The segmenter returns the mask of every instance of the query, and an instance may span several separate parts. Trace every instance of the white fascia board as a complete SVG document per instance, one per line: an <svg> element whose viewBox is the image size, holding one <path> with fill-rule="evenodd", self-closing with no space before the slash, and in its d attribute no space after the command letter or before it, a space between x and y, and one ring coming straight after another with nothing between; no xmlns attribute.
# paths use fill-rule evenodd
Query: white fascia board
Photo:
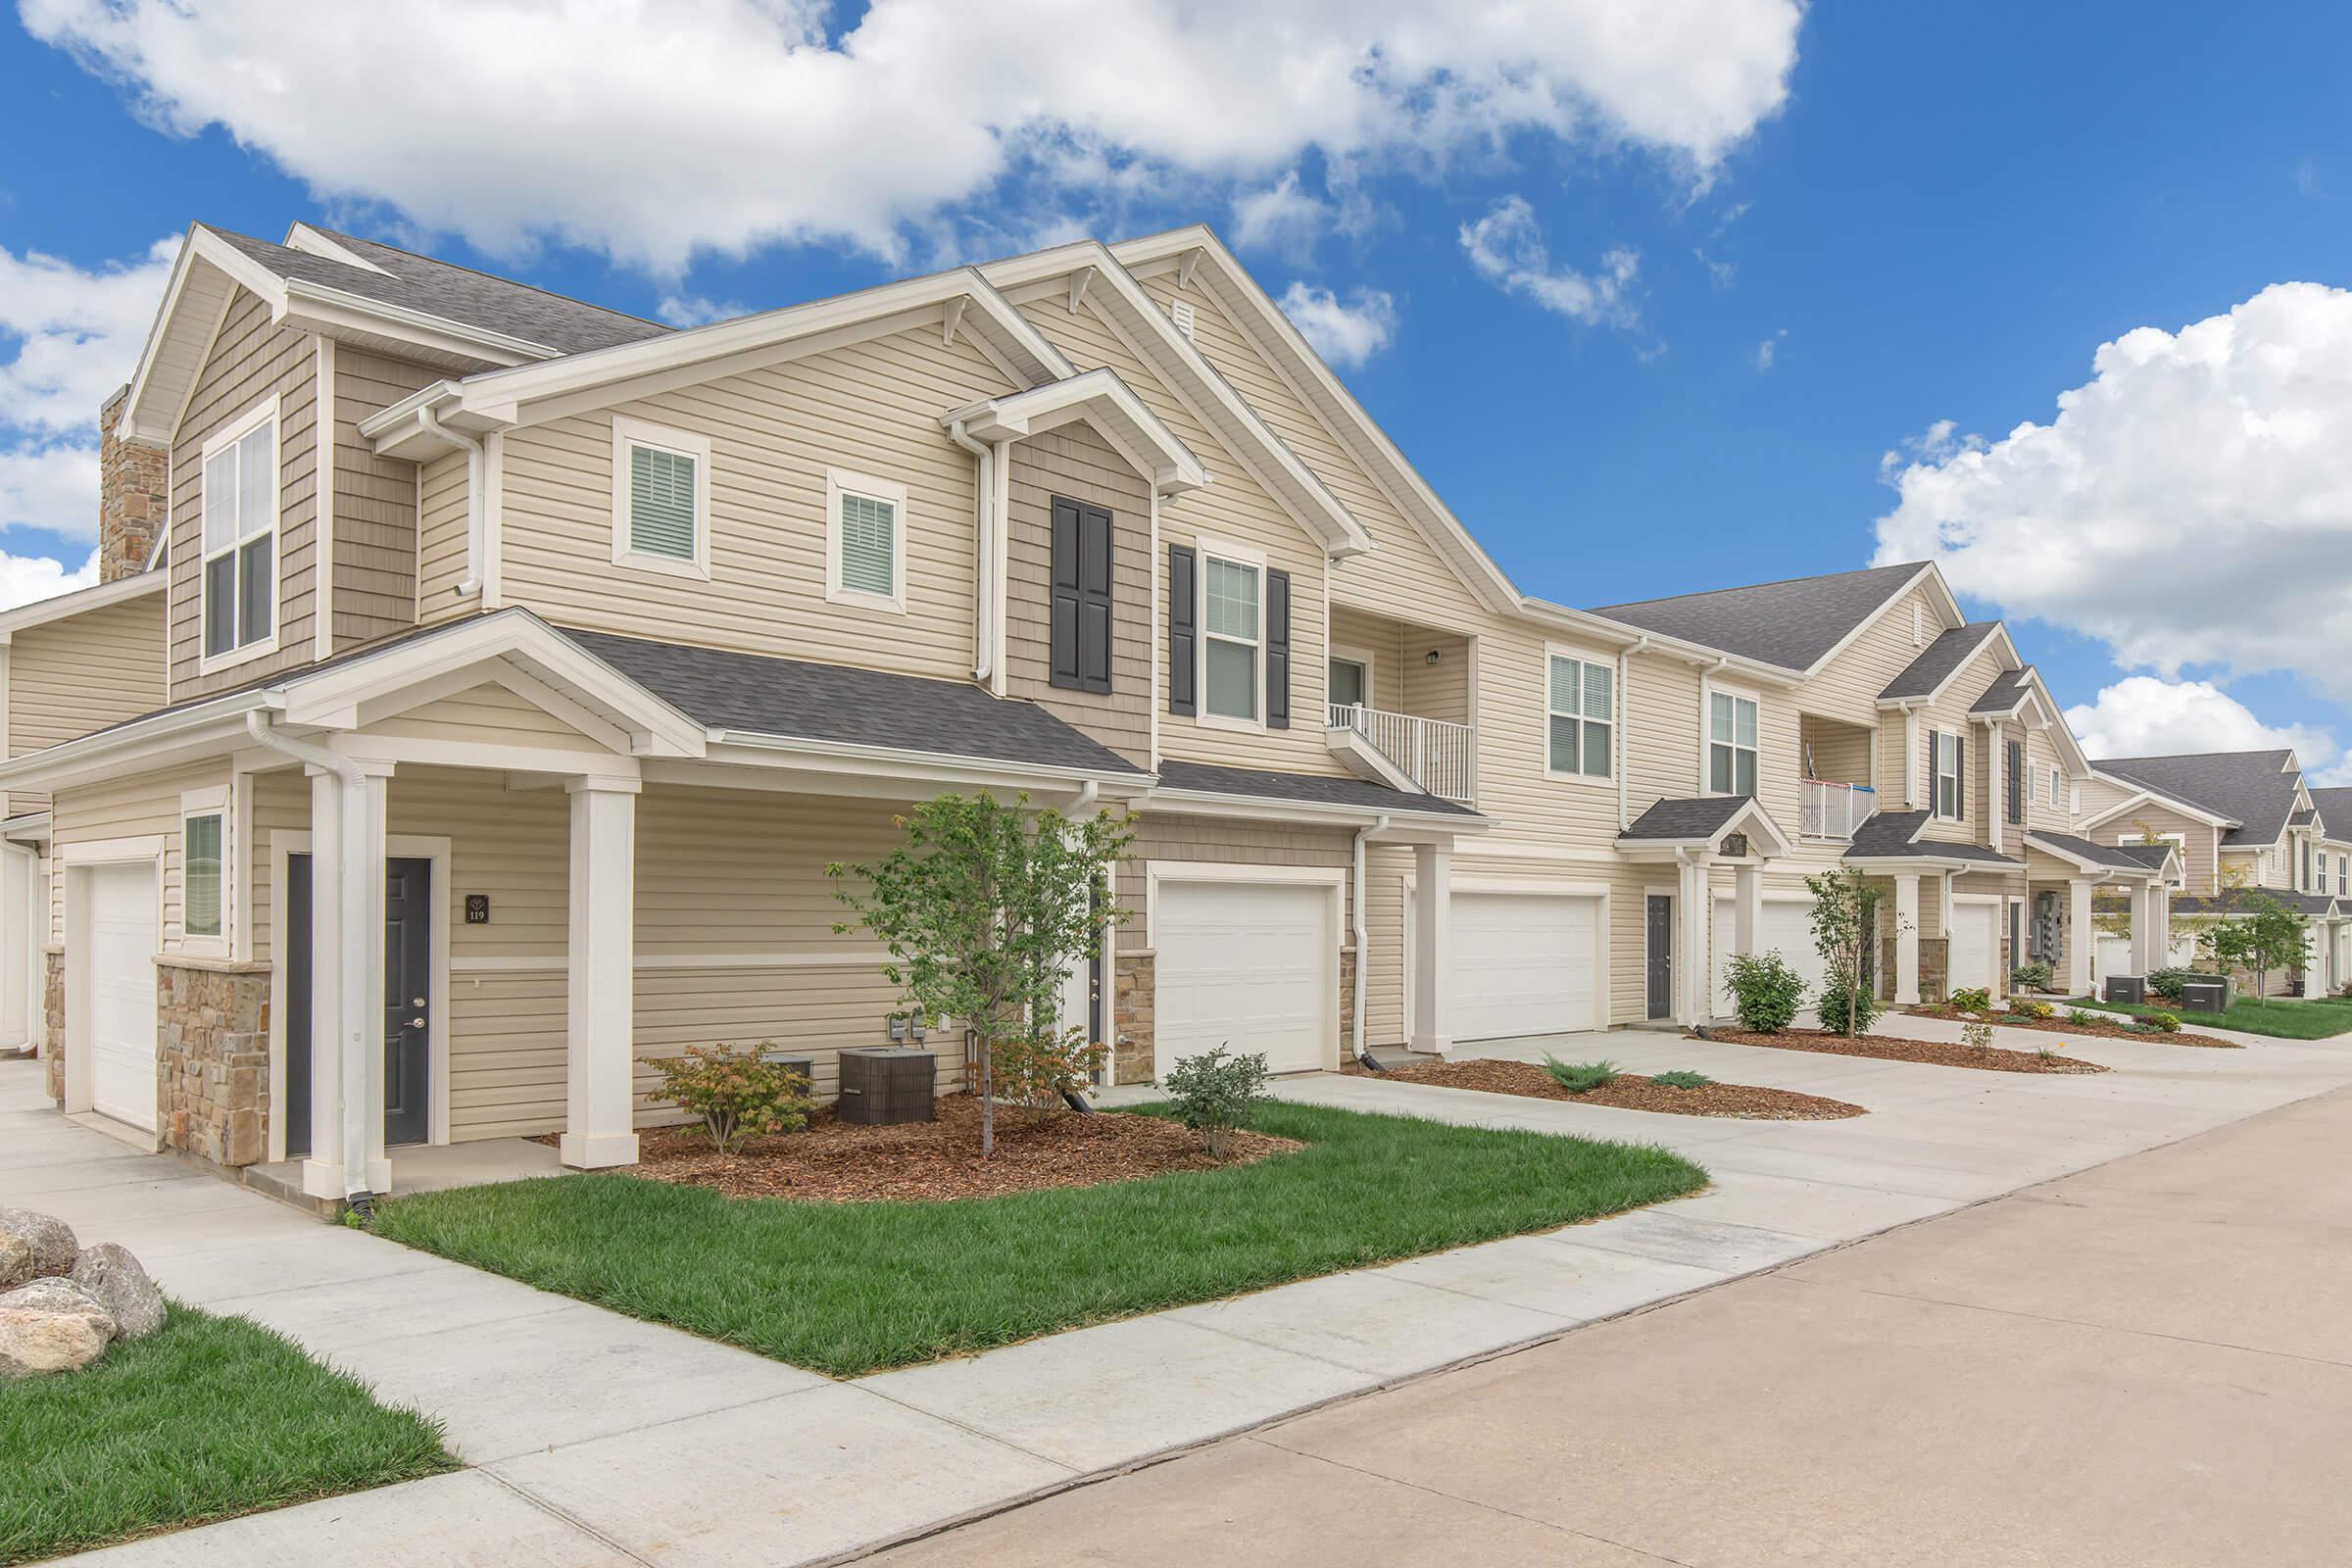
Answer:
<svg viewBox="0 0 2352 1568"><path fill-rule="evenodd" d="M1159 350L1159 363L1151 366L1197 404L1212 430L1219 428L1240 461L1286 511L1334 558L1366 553L1374 547L1370 536L1324 484L1175 327L1121 263L1099 241L1088 240L985 265L983 271L1001 289L1066 276L1091 267L1097 272L1084 303Z"/></svg>
<svg viewBox="0 0 2352 1568"><path fill-rule="evenodd" d="M427 424L424 416L428 410L438 423L479 437L507 428L512 423L464 409L461 384L445 379L426 386L362 420L356 428L378 454L417 462L449 452L463 451L466 448Z"/></svg>
<svg viewBox="0 0 2352 1568"><path fill-rule="evenodd" d="M0 762L0 789L23 788L54 789L89 779L167 765L186 757L232 753L245 733L244 716L250 710L281 707L281 695L266 690L245 690L178 709L169 710Z"/></svg>
<svg viewBox="0 0 2352 1568"><path fill-rule="evenodd" d="M2083 872L2111 873L2120 878L2143 878L2157 873L2155 868L2135 865L2129 866L2086 857L2076 851L2050 841L2041 833L2029 829L2023 836L2027 846L2068 862Z"/></svg>
<svg viewBox="0 0 2352 1568"><path fill-rule="evenodd" d="M1444 827L1459 833L1482 833L1492 830L1494 820L1483 815L1382 807L1353 807L1156 786L1131 804L1135 810L1290 822L1302 825L1370 826L1385 820L1421 827Z"/></svg>
<svg viewBox="0 0 2352 1568"><path fill-rule="evenodd" d="M993 788L1073 787L1088 784L1126 786L1138 793L1150 785L1150 775L1128 768L1105 770L1014 761L731 729L710 731L710 761L756 768L795 768L857 776L882 775L935 785L974 785Z"/></svg>
<svg viewBox="0 0 2352 1568"><path fill-rule="evenodd" d="M1193 226L1111 245L1111 256L1148 275L1172 268L1212 295L1322 416L1351 453L1470 590L1490 609L1506 614L1520 609L1521 594L1387 434L1353 397L1256 280L1207 225Z"/></svg>
<svg viewBox="0 0 2352 1568"><path fill-rule="evenodd" d="M140 571L114 581L56 595L0 612L0 641L16 632L86 612L100 610L163 590L169 574L158 571Z"/></svg>
<svg viewBox="0 0 2352 1568"><path fill-rule="evenodd" d="M2016 860L1995 861L1970 858L1918 855L1856 857L1849 854L1840 858L1839 864L1886 874L1899 874L1916 871L1979 872L2000 874L2025 869L2024 862Z"/></svg>
<svg viewBox="0 0 2352 1568"><path fill-rule="evenodd" d="M2233 830L2244 825L2241 821L2162 792L2132 779L2104 773L2091 763L2089 776L2133 792L2122 802L2086 821L2085 828L2102 825L2131 808L2148 802L2154 802L2170 809L2174 809L2209 826Z"/></svg>
<svg viewBox="0 0 2352 1568"><path fill-rule="evenodd" d="M390 337L430 354L499 367L541 363L557 355L547 346L341 290L301 277L284 280L279 303L272 311L273 321L329 336L377 335Z"/></svg>
<svg viewBox="0 0 2352 1568"><path fill-rule="evenodd" d="M1022 392L974 404L941 416L944 427L961 423L968 435L982 441L1013 439L1047 430L1071 418L1084 417L1094 424L1165 495L1206 486L1210 477L1197 456L1146 406L1113 370L1100 368Z"/></svg>
<svg viewBox="0 0 2352 1568"><path fill-rule="evenodd" d="M281 244L284 248L318 256L357 269L388 276L394 275L386 269L361 255L330 235L305 222L298 220L291 224Z"/></svg>
<svg viewBox="0 0 2352 1568"><path fill-rule="evenodd" d="M167 339L183 327L209 337L226 292L191 300L191 290L202 293L199 268L220 275L231 292L239 286L257 295L277 316L284 304L282 280L201 224L190 224L131 381L120 423L121 434L148 445L169 445L187 388L201 368L199 362L184 380L164 384L158 372Z"/></svg>

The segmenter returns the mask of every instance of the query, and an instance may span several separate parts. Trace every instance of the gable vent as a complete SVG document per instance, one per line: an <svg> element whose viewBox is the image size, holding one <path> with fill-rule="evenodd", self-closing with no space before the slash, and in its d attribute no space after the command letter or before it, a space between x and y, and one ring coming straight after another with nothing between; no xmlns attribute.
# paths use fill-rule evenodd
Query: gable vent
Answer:
<svg viewBox="0 0 2352 1568"><path fill-rule="evenodd" d="M1171 302L1169 310L1173 323L1179 332L1189 341L1195 340L1195 308L1191 303L1179 300Z"/></svg>

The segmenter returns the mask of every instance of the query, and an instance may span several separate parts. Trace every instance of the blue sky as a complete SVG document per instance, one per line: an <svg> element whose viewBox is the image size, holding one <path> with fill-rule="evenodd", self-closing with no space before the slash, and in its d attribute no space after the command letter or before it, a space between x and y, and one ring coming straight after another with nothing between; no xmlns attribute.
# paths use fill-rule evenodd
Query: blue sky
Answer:
<svg viewBox="0 0 2352 1568"><path fill-rule="evenodd" d="M1558 0L1424 35L1409 6L1298 6L1262 34L1262 9L1104 4L1131 46L1073 39L1066 118L1008 108L964 78L1004 75L932 0L825 13L780 0L681 0L653 24L581 0L562 22L576 53L484 31L486 8L416 4L409 43L292 39L259 8L29 0L0 48L0 454L8 594L53 589L89 551L74 431L55 412L126 376L151 306L152 246L194 218L276 238L295 218L354 228L647 315L772 306L1081 231L1108 237L1209 220L1279 297L1297 284L1353 332L1348 383L1524 588L1577 606L1939 553L1975 613L2002 614L2096 742L2123 751L2293 742L2330 769L2351 730L2352 446L2352 140L2340 99L2352 20L2343 7L2058 6L1790 5L1788 0ZM683 87L673 103L633 96L605 64L660 49ZM406 65L488 53L469 78Z"/></svg>

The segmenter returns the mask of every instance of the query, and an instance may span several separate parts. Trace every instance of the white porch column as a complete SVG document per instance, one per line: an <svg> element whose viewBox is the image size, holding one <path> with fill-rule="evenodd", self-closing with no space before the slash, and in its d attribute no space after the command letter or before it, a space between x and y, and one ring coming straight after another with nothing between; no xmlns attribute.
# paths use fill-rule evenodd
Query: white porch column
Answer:
<svg viewBox="0 0 2352 1568"><path fill-rule="evenodd" d="M633 1129L633 966L635 802L640 786L637 778L595 775L567 781L571 807L568 897L566 1129L559 1142L563 1163L579 1169L634 1164L638 1157L638 1139Z"/></svg>
<svg viewBox="0 0 2352 1568"><path fill-rule="evenodd" d="M2092 956L2095 937L2092 925L2092 901L2093 883L2087 878L2077 877L2069 881L2070 907L2067 947L2069 996L2087 997L2093 990Z"/></svg>
<svg viewBox="0 0 2352 1568"><path fill-rule="evenodd" d="M1895 964L1893 1002L1898 1005L1914 1005L1920 1003L1920 951L1921 878L1919 873L1906 872L1895 875Z"/></svg>
<svg viewBox="0 0 2352 1568"><path fill-rule="evenodd" d="M2132 959L2135 973L2143 978L2164 965L2157 930L2159 917L2157 910L2162 899L2160 886L2152 880L2141 882L2133 888L2131 919Z"/></svg>
<svg viewBox="0 0 2352 1568"><path fill-rule="evenodd" d="M385 1048L383 906L386 836L385 799L392 763L354 760L351 778L336 769L308 768L312 783L312 1017L311 1150L302 1170L305 1193L332 1200L388 1190L392 1182L384 1143Z"/></svg>
<svg viewBox="0 0 2352 1568"><path fill-rule="evenodd" d="M1761 865L1743 864L1735 869L1735 934L1736 952L1742 955L1755 955L1761 926L1762 871Z"/></svg>
<svg viewBox="0 0 2352 1568"><path fill-rule="evenodd" d="M1447 1030L1450 955L1450 847L1427 843L1414 846L1415 861L1413 952L1414 976L1410 1049L1416 1053L1443 1054L1451 1044Z"/></svg>
<svg viewBox="0 0 2352 1568"><path fill-rule="evenodd" d="M1677 909L1682 929L1678 936L1679 1020L1686 1025L1703 1023L1715 1016L1712 954L1709 938L1713 900L1708 866L1701 861L1678 862Z"/></svg>

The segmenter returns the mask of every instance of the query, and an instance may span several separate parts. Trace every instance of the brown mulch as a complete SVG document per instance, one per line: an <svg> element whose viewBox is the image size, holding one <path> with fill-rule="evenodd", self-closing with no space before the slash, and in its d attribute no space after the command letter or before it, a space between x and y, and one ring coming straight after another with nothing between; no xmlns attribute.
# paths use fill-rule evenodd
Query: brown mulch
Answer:
<svg viewBox="0 0 2352 1568"><path fill-rule="evenodd" d="M1481 1059L1456 1062L1426 1061L1390 1069L1379 1076L1404 1082L1673 1114L1773 1120L1827 1120L1867 1114L1865 1107L1838 1101L1768 1087L1717 1083L1695 1088L1674 1088L1638 1074L1623 1074L1608 1084L1578 1095L1562 1087L1540 1064L1508 1060ZM1343 1070L1371 1077L1363 1068L1351 1065Z"/></svg>
<svg viewBox="0 0 2352 1568"><path fill-rule="evenodd" d="M2126 1039L2142 1043L2216 1049L2244 1049L2239 1043L2191 1032L2139 1032L2106 1020L2086 1025L2077 1025L2060 1016L2044 1020L2031 1019L1996 1011L1988 1019L1998 1027L2072 1034L2082 1037ZM1909 1014L1962 1022L1963 1015L1945 1004L1926 1004L1905 1009Z"/></svg>
<svg viewBox="0 0 2352 1568"><path fill-rule="evenodd" d="M1814 1029L1793 1028L1772 1036L1711 1027L1707 1037L1715 1041L1767 1047L1775 1049L1842 1054L2019 1073L2087 1074L2109 1071L2104 1064L2059 1054L2045 1060L2036 1054L1997 1048L1975 1049L1959 1042L1930 1042L1872 1035L1848 1037Z"/></svg>
<svg viewBox="0 0 2352 1568"><path fill-rule="evenodd" d="M801 1132L756 1140L735 1155L719 1154L699 1123L644 1131L634 1175L713 1189L731 1197L782 1198L832 1202L957 1200L998 1197L1037 1189L1084 1187L1250 1164L1306 1147L1296 1140L1238 1130L1230 1158L1209 1156L1198 1135L1171 1121L1130 1114L1059 1112L1039 1123L1017 1107L997 1106L995 1154L980 1158L979 1103L966 1094L940 1099L935 1122L874 1127L845 1123L822 1111Z"/></svg>

